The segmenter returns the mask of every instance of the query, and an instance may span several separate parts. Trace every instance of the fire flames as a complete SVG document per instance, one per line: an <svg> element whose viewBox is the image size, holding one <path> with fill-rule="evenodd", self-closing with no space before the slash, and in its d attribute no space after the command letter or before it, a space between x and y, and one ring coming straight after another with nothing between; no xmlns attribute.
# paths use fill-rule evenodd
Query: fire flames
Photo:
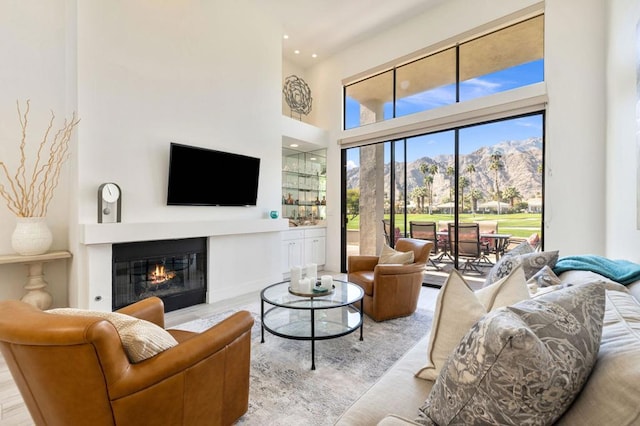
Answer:
<svg viewBox="0 0 640 426"><path fill-rule="evenodd" d="M150 273L149 275L151 283L155 285L163 283L168 281L172 279L176 276L175 272L166 270L164 265L155 265L155 270Z"/></svg>

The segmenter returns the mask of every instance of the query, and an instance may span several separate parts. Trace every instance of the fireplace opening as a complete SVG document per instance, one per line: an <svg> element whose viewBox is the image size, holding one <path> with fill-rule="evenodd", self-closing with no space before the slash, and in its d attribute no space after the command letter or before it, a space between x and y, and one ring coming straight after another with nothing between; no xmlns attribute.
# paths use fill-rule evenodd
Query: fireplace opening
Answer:
<svg viewBox="0 0 640 426"><path fill-rule="evenodd" d="M112 248L112 286L113 298L112 309L116 310L140 300L153 296L160 297L163 301L167 312L206 302L207 262L206 237L185 239L149 241L128 243L114 244Z"/></svg>

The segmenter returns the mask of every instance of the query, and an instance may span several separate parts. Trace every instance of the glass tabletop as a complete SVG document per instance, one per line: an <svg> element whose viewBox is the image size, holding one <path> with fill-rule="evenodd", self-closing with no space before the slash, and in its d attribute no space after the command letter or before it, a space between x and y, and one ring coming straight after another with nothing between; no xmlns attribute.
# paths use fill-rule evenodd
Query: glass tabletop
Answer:
<svg viewBox="0 0 640 426"><path fill-rule="evenodd" d="M300 296L293 294L289 291L290 281L285 281L266 287L261 293L261 299L270 304L291 309L326 309L349 305L361 300L364 294L363 290L358 286L352 283L333 279L333 284L334 288L332 293L325 295L321 295L310 297Z"/></svg>

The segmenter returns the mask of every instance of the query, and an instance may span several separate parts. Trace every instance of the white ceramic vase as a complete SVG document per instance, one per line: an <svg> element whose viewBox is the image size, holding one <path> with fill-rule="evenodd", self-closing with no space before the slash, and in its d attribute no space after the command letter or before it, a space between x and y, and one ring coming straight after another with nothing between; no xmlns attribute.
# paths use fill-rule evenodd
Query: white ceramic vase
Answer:
<svg viewBox="0 0 640 426"><path fill-rule="evenodd" d="M11 241L13 250L20 255L36 255L45 253L52 246L52 234L46 222L46 217L16 217L16 227L12 235Z"/></svg>

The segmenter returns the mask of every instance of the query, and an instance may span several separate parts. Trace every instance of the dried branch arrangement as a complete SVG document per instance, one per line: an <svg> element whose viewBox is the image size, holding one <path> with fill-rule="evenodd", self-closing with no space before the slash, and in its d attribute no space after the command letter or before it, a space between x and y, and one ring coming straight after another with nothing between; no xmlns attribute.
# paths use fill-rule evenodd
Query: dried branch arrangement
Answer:
<svg viewBox="0 0 640 426"><path fill-rule="evenodd" d="M27 99L25 112L22 113L19 101L16 102L22 133L19 149L20 157L19 165L13 175L9 171L6 163L0 160L0 196L6 200L9 210L20 217L46 217L48 206L53 196L54 189L57 187L62 166L69 156L69 144L73 129L80 121L74 112L70 120L65 119L63 126L52 135L52 130L54 125L55 115L52 110L49 123L39 145L35 159L32 165L28 164L26 155L28 118L30 109L30 101Z"/></svg>

